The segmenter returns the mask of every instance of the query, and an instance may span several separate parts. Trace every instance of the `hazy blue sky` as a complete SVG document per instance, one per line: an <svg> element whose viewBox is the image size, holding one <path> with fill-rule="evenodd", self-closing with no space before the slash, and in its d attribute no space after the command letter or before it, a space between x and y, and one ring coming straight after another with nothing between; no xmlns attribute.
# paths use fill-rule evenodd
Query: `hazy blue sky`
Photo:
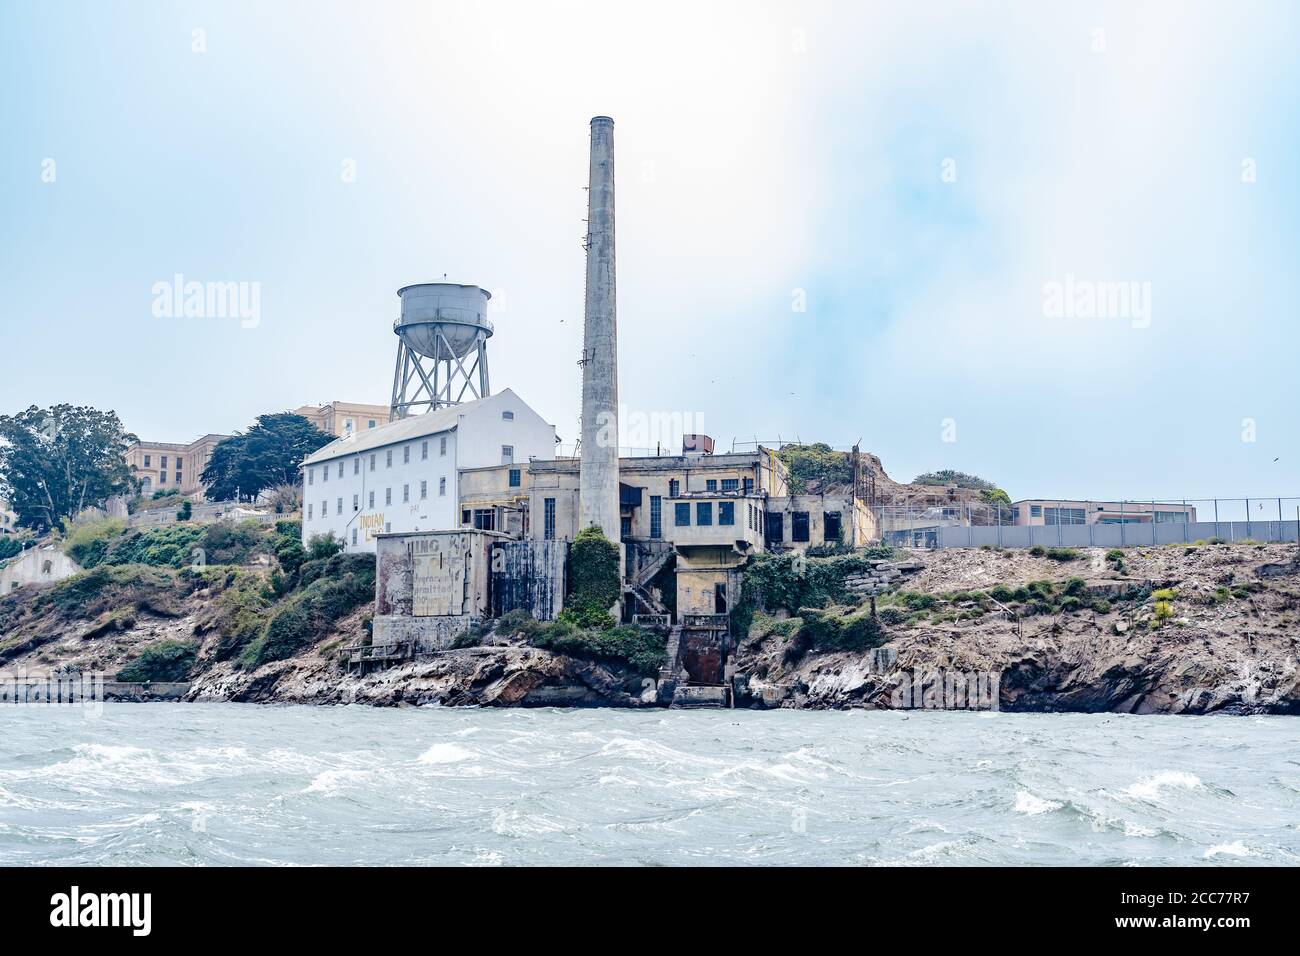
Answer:
<svg viewBox="0 0 1300 956"><path fill-rule="evenodd" d="M149 439L179 441L245 426L257 414L330 399L388 402L398 286L447 277L494 291L493 386L513 388L573 441L578 402L588 118L609 113L616 124L621 395L633 411L696 413L725 447L736 437L863 442L897 479L948 466L995 478L1014 496L1300 495L1300 185L1300 16L1294 3L920 5L711 3L5 3L0 6L0 269L3 309L0 411L67 400L117 410L129 428ZM260 282L260 322L155 317L152 287L178 273L194 280ZM1149 316L1085 318L1047 315L1044 286L1075 280L1149 283Z"/></svg>

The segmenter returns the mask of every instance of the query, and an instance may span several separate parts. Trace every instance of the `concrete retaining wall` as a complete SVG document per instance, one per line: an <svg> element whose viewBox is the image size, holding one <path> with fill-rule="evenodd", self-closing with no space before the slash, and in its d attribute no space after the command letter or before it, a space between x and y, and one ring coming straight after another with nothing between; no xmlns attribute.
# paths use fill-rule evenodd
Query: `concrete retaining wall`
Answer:
<svg viewBox="0 0 1300 956"><path fill-rule="evenodd" d="M1293 542L1297 540L1297 521L1253 520L1247 521L1158 522L1135 524L1106 524L1026 526L1022 525L947 527L939 528L938 547L978 547L986 545L1010 548L1047 547L1098 547L1111 548L1185 543L1216 538L1229 542L1248 540L1263 542Z"/></svg>

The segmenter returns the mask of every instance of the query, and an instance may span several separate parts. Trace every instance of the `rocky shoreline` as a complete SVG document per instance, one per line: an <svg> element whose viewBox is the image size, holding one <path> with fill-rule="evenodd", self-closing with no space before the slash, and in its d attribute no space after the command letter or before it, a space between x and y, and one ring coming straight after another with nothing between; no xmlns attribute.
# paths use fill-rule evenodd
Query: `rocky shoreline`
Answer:
<svg viewBox="0 0 1300 956"><path fill-rule="evenodd" d="M880 597L883 643L867 650L811 650L799 644L799 617L786 608L760 614L732 652L729 672L733 706L765 709L946 708L1036 712L1116 712L1140 714L1300 714L1300 570L1292 545L1240 545L1130 550L1120 566L1098 550L1063 563L1023 552L971 549L920 554L905 582L852 581L854 592L878 592L885 582L893 592ZM64 669L113 672L151 642L186 637L199 642L198 665L183 700L378 706L467 706L664 707L668 702L653 678L532 646L522 634L487 634L481 646L450 650L369 674L348 673L340 649L366 632L368 608L340 620L326 638L293 657L248 669L220 657L221 631L213 627L211 598L202 591L165 601L140 602L129 614L54 621L34 615L0 638L0 671ZM996 595L1028 591L1031 599L1007 606Z"/></svg>

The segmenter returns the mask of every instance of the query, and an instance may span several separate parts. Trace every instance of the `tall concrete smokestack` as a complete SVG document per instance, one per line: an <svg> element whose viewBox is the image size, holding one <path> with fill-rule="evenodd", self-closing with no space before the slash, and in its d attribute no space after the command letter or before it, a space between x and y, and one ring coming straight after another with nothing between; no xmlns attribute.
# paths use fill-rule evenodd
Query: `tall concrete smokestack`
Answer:
<svg viewBox="0 0 1300 956"><path fill-rule="evenodd" d="M611 542L620 542L617 358L616 333L615 223L613 119L600 115L591 120L589 196L584 334L579 510L580 530L593 525L600 527Z"/></svg>

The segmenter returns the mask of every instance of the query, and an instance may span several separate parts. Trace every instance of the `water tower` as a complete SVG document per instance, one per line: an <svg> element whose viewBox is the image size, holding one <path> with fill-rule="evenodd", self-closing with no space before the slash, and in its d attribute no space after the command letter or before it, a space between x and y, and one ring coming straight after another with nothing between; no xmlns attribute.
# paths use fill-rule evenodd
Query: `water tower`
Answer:
<svg viewBox="0 0 1300 956"><path fill-rule="evenodd" d="M462 402L468 393L470 400L489 396L489 386L486 341L494 332L485 314L490 293L476 286L450 283L423 283L399 288L400 316L394 321L394 331L399 340L393 383L390 420L404 418L415 412L425 412Z"/></svg>

